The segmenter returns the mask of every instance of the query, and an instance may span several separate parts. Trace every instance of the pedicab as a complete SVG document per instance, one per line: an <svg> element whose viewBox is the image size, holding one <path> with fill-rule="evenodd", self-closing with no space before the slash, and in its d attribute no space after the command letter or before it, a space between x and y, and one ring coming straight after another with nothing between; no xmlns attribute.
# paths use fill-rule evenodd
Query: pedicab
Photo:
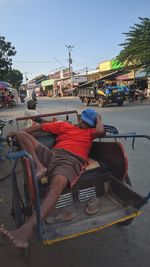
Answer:
<svg viewBox="0 0 150 267"><path fill-rule="evenodd" d="M102 230L116 224L122 226L126 226L130 224L136 216L140 215L142 206L147 203L150 197L150 193L145 197L134 191L131 185L131 181L128 175L128 158L124 147L120 141L123 138L133 138L133 145L136 138L146 138L150 141L150 136L146 135L136 135L135 133L125 134L119 134L118 130L113 126L105 125L106 134L103 138L94 140L92 148L89 155L90 159L87 168L82 174L78 181L71 189L68 185L62 193L53 212L48 217L44 222L41 222L40 215L40 203L48 187L48 182L44 180L37 181L33 159L29 154L22 150L15 154L13 158L21 158L24 180L22 191L19 187L19 180L20 172L15 171L12 176L12 207L11 214L17 226L22 225L28 216L30 216L35 209L37 220L37 229L38 235L43 244L48 245L61 241ZM49 120L55 118L69 121L77 124L79 117L78 111L72 111L62 112L23 117L16 118L18 129L23 128L24 123L27 119L31 119L35 121L40 117ZM55 143L55 136L49 133L36 133L36 138L51 149Z"/></svg>

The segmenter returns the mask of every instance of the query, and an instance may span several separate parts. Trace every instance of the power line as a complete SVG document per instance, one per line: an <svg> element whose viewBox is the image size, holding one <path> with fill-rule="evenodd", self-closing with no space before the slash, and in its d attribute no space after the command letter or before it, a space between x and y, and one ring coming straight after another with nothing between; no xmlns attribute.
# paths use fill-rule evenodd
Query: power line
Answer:
<svg viewBox="0 0 150 267"><path fill-rule="evenodd" d="M24 61L18 60L20 61L14 61L13 59L13 62L22 63L41 63L39 64L44 63L56 62L54 60L44 61Z"/></svg>
<svg viewBox="0 0 150 267"><path fill-rule="evenodd" d="M125 14L127 12L132 11L130 10L134 8L135 10L135 7L143 2L145 2L145 0L141 1L142 0L137 1L137 0L135 2L125 8L120 10L119 12L118 10L113 14L111 14L113 15L108 17L110 18L106 18L100 25L101 26L95 27L93 28L98 28L90 33L89 32L85 33L85 37L81 37L81 39L76 42L76 46L77 45L86 39L88 39L93 35L97 33L99 31L107 24L111 22L114 18L115 16L115 19L117 15L117 18L124 13ZM131 13L132 12L128 13L131 14Z"/></svg>
<svg viewBox="0 0 150 267"><path fill-rule="evenodd" d="M67 68L55 57L54 58L63 68Z"/></svg>
<svg viewBox="0 0 150 267"><path fill-rule="evenodd" d="M134 8L139 5L144 4L145 0L141 1L142 0L137 0L132 3L129 4L126 8L119 10L115 11L110 17L105 19L99 26L98 24L95 28L97 28L90 33L88 31L87 33L85 32L83 37L82 37L77 41L77 45L78 45L83 41L86 39L92 38L90 37L95 34L103 28L106 24L110 24L113 19L117 15L117 18L123 14L127 13L128 12L130 16L132 14L131 11ZM52 63L56 61L63 67L65 67L56 57L55 60L51 60L45 61L47 60L37 61L28 61L24 60L12 61L18 63L20 62L21 63L41 64L43 64L48 63L46 64ZM66 48L67 46L69 53L69 60L68 58L69 66L69 70L71 73L71 67L72 63L71 52L73 47L74 49L74 46L69 45L65 45ZM101 50L102 53L105 50ZM116 13L117 11L117 14Z"/></svg>

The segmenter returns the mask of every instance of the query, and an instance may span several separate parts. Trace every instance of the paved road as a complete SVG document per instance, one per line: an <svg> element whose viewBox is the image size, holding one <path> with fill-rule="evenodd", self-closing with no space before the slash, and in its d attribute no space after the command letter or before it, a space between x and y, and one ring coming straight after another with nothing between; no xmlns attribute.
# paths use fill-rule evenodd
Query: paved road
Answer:
<svg viewBox="0 0 150 267"><path fill-rule="evenodd" d="M107 267L129 267L150 267L150 233L149 229L150 221L150 204L148 204L144 207L142 216L135 219L129 227L112 227L100 232L71 240L70 240L46 247L39 244L38 242L31 245L31 255L30 260L28 263L23 260L17 250L8 245L0 246L0 258L3 263L2 267L11 265L16 267L33 266L39 267L43 266L64 267L100 267L98 266ZM118 128L120 133L131 132L135 131L138 133L150 134L150 103L143 103L141 104L126 104L122 107L112 106L101 108L94 106L92 107L101 113L104 123L114 125ZM150 189L150 168L149 159L150 143L146 140L138 140L135 145L135 150L131 150L131 141L123 141L129 158L129 174L134 188L143 195L147 194ZM39 101L38 108L42 114L44 112L66 111L75 109L80 112L85 108L79 100L74 98L54 99L44 98ZM9 110L1 112L2 117L15 117L23 115L25 107L25 104L21 104L16 110ZM7 186L8 180L5 185Z"/></svg>

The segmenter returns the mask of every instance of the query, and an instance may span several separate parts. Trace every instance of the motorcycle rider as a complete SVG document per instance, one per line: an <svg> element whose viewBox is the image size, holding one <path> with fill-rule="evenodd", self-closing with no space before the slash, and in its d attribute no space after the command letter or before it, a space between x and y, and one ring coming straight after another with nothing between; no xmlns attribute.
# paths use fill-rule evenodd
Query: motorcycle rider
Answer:
<svg viewBox="0 0 150 267"><path fill-rule="evenodd" d="M34 100L37 104L37 97L35 91L33 89L32 96L32 100Z"/></svg>

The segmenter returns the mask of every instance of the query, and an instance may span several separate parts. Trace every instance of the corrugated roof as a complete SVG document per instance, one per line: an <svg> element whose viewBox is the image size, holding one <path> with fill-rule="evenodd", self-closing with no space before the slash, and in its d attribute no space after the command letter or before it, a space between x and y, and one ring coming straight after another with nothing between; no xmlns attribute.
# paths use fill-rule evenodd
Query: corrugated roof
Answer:
<svg viewBox="0 0 150 267"><path fill-rule="evenodd" d="M95 82L96 82L107 79L111 79L115 78L118 74L122 73L122 71L116 71L111 73L110 73L106 75L105 75L102 77L96 80L93 80L89 82L83 84L78 87L81 87L90 86L91 85Z"/></svg>

